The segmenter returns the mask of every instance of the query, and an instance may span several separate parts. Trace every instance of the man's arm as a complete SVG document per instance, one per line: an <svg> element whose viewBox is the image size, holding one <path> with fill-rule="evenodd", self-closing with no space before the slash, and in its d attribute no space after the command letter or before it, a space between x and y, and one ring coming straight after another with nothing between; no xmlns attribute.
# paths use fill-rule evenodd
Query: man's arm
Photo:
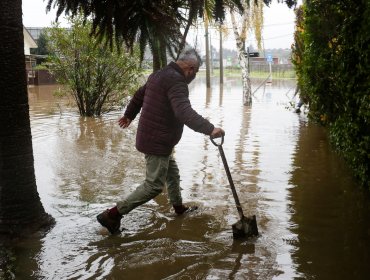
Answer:
<svg viewBox="0 0 370 280"><path fill-rule="evenodd" d="M140 111L143 104L144 97L145 93L146 85L144 85L138 89L135 93L133 97L130 101L125 111L124 116L121 117L118 122L121 128L125 128L129 126L131 122L136 116Z"/></svg>
<svg viewBox="0 0 370 280"><path fill-rule="evenodd" d="M188 97L188 86L184 83L180 83L169 89L168 94L169 99L176 118L187 126L195 131L214 137L220 137L224 135L224 131L220 128L215 128L214 125L197 113L192 107L190 101Z"/></svg>

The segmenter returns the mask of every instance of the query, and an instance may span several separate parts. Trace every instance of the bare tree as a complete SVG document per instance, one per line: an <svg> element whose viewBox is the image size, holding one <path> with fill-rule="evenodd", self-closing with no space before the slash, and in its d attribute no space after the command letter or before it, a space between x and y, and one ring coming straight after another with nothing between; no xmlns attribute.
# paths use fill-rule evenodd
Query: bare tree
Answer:
<svg viewBox="0 0 370 280"><path fill-rule="evenodd" d="M261 50L263 19L263 7L264 3L263 0L255 0L257 1L243 2L244 11L241 17L236 14L234 10L230 9L231 20L237 48L238 54L239 63L241 68L242 73L243 91L243 99L245 105L251 105L252 101L251 94L251 85L247 59L246 54L245 46L249 30L254 32L259 50Z"/></svg>

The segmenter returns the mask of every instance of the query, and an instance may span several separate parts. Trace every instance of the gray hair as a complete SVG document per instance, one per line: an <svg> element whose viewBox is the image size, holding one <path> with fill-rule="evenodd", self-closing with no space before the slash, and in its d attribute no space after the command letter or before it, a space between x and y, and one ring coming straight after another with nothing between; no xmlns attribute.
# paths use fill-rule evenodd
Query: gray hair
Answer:
<svg viewBox="0 0 370 280"><path fill-rule="evenodd" d="M198 64L198 66L200 66L202 65L202 61L201 58L198 53L195 49L192 48L190 49L183 50L179 56L178 61L183 61L185 62L192 61Z"/></svg>

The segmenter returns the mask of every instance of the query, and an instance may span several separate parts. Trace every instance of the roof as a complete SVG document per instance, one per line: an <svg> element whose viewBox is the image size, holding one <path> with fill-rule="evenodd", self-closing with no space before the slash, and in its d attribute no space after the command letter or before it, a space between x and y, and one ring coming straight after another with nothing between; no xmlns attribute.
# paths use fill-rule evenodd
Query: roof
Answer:
<svg viewBox="0 0 370 280"><path fill-rule="evenodd" d="M26 39L29 44L29 47L32 48L37 48L37 44L34 39L26 28L23 25L23 29L24 39L26 42Z"/></svg>

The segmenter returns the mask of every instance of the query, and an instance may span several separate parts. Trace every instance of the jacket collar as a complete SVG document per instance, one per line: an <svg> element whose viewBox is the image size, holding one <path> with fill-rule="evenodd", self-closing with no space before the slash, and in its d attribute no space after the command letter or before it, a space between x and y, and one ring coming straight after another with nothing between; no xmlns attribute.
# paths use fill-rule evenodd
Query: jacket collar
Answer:
<svg viewBox="0 0 370 280"><path fill-rule="evenodd" d="M178 72L185 77L185 74L181 67L177 64L175 62L171 61L168 65L168 66L173 68Z"/></svg>

